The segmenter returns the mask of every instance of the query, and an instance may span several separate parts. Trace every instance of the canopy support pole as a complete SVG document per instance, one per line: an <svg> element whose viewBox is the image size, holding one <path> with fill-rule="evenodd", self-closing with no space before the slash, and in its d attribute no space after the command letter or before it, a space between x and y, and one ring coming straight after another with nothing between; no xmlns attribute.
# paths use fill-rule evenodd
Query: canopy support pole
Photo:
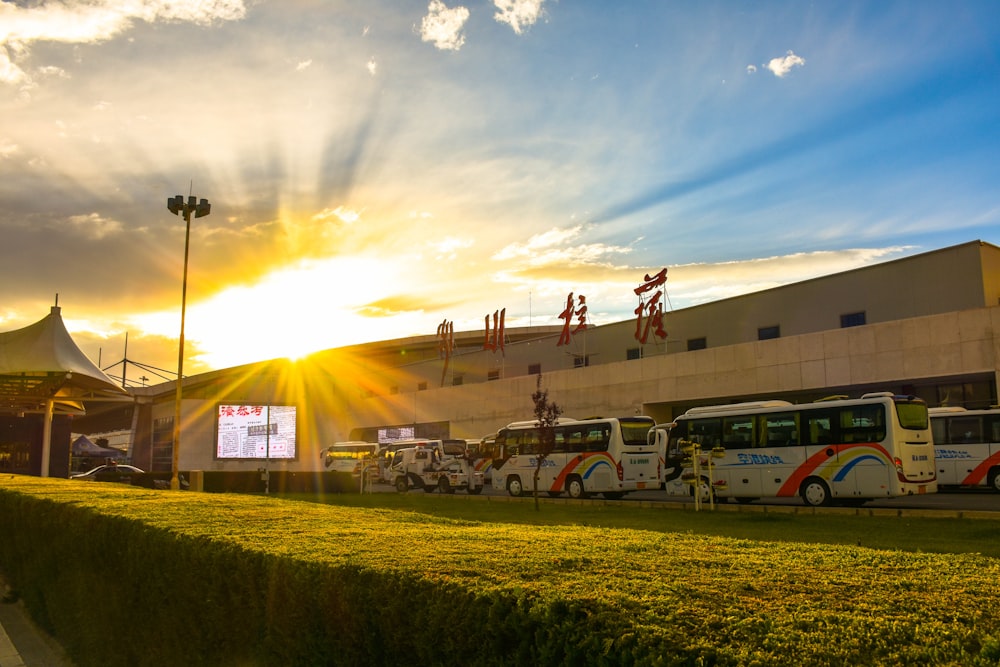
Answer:
<svg viewBox="0 0 1000 667"><path fill-rule="evenodd" d="M46 406L43 427L43 434L40 477L49 477L51 449L52 426L54 410L54 402L51 398L46 401Z"/></svg>

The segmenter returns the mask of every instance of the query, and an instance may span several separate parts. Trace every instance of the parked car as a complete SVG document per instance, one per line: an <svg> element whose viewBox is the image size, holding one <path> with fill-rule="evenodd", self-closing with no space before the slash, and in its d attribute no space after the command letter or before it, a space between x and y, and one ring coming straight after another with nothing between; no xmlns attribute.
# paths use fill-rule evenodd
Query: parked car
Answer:
<svg viewBox="0 0 1000 667"><path fill-rule="evenodd" d="M84 473L72 474L70 479L105 481L119 482L131 484L133 476L144 474L145 471L135 466L124 464L104 464L96 467Z"/></svg>

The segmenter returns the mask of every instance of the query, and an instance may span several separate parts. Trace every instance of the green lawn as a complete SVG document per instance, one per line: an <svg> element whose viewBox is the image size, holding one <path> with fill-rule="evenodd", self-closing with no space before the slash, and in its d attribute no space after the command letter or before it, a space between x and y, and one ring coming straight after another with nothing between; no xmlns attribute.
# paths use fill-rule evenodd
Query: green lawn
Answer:
<svg viewBox="0 0 1000 667"><path fill-rule="evenodd" d="M783 506L745 508L727 507L712 511L694 512L691 505L671 503L665 506L644 507L634 503L576 503L542 501L540 511L535 511L533 500L466 496L460 494L444 497L437 494L407 494L378 493L374 494L335 494L324 496L288 495L288 499L309 500L343 506L405 510L441 517L483 522L534 525L562 525L645 530L666 533L680 533L770 541L847 545L913 552L944 553L976 553L1000 559L1000 512L996 520L889 516L871 516L851 510L828 510L813 514L804 508Z"/></svg>
<svg viewBox="0 0 1000 667"><path fill-rule="evenodd" d="M1000 520L871 515L843 510L815 513L796 507L723 509L696 513L677 504L587 503L545 500L537 512L532 500L415 493L281 497L160 491L116 485L6 476L0 479L0 537L0 565L20 587L26 603L83 666L332 664L605 665L967 665L996 667L1000 662ZM98 627L127 627L132 649L107 644Z"/></svg>

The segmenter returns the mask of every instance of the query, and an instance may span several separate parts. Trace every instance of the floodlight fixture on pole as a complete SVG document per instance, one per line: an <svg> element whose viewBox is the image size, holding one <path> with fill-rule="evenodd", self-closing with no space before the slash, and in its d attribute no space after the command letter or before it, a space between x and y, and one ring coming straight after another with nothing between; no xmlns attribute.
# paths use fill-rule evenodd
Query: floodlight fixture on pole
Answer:
<svg viewBox="0 0 1000 667"><path fill-rule="evenodd" d="M186 203L183 195L177 195L167 200L167 209L175 215L182 214L186 224L183 268L181 313L175 405L170 488L174 490L179 490L180 486L178 469L179 465L179 453L184 351L186 298L190 231L191 216L193 212L195 218L206 216L210 213L211 207L207 199L201 198L200 203L195 196L188 196Z"/></svg>

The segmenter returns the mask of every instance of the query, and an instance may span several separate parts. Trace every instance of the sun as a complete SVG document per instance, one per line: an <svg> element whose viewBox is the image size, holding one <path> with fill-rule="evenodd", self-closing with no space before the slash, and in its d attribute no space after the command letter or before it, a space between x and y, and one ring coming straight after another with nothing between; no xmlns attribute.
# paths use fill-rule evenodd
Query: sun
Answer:
<svg viewBox="0 0 1000 667"><path fill-rule="evenodd" d="M212 368L222 368L274 358L297 359L316 351L374 339L385 324L358 314L359 309L366 304L392 293L398 285L392 263L375 258L333 258L325 260L304 260L293 266L272 272L251 285L226 288L205 300L188 306L186 321L186 337L197 344L199 360Z"/></svg>

